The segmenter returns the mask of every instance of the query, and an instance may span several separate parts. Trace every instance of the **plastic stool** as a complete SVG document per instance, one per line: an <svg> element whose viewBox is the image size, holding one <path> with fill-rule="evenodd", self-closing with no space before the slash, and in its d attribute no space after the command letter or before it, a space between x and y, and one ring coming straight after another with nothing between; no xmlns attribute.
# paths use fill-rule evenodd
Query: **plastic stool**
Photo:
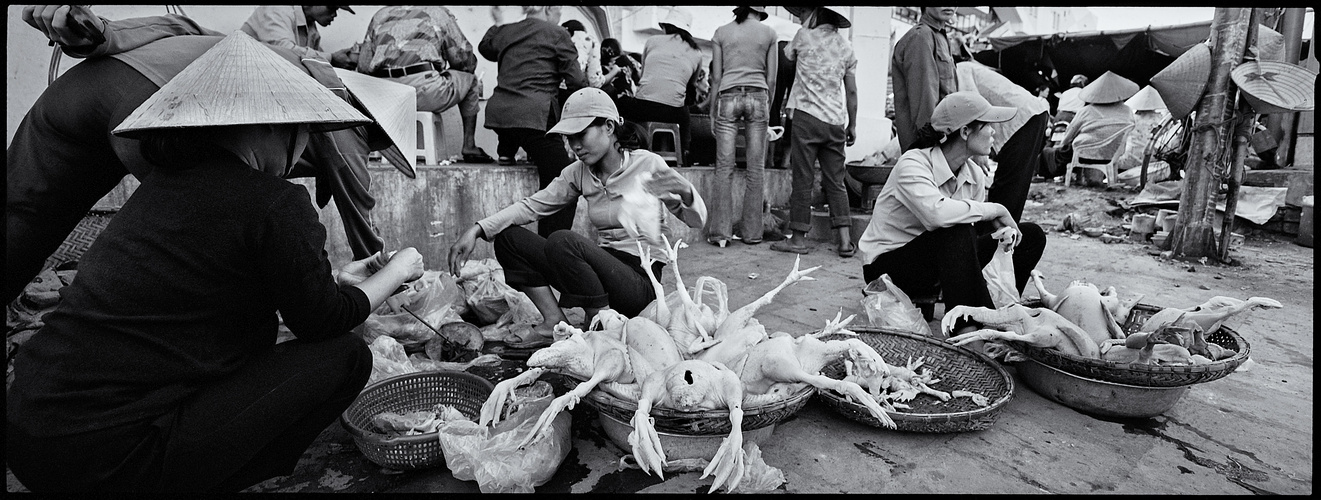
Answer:
<svg viewBox="0 0 1321 500"><path fill-rule="evenodd" d="M424 159L424 165L437 165L437 152L440 146L441 139L439 138L436 122L440 117L431 112L420 111L416 112L415 119L418 126L417 131L418 135L416 156Z"/></svg>
<svg viewBox="0 0 1321 500"><path fill-rule="evenodd" d="M674 162L675 166L680 166L684 165L680 131L678 124L662 122L642 122L646 129L652 152L658 155L667 162ZM668 134L670 149L660 149L656 140L657 134Z"/></svg>

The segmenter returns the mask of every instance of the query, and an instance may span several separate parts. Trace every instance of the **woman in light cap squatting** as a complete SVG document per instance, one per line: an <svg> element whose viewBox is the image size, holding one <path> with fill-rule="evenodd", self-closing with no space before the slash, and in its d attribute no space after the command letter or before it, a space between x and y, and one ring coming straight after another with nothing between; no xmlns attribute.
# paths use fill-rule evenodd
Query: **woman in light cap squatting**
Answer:
<svg viewBox="0 0 1321 500"><path fill-rule="evenodd" d="M143 155L156 166L79 261L77 280L61 290L61 304L45 317L45 326L20 349L14 364L15 379L7 395L6 460L17 478L33 492L171 492L238 491L274 476L289 475L308 445L350 405L370 378L371 354L360 337L350 333L400 285L422 275L422 257L412 248L399 251L382 266L370 266L365 258L333 274L324 249L326 234L305 188L278 178L297 161L312 130L345 128L371 121L299 69L244 33L234 32L190 64L124 120L114 133L140 139ZM280 319L296 339L276 344Z"/></svg>
<svg viewBox="0 0 1321 500"><path fill-rule="evenodd" d="M975 92L965 91L948 95L935 107L931 123L918 131L915 147L901 156L876 201L873 215L858 244L864 259L863 273L867 284L887 273L894 284L911 296L942 294L946 311L957 305L995 307L981 272L999 244L1014 246L1013 259L1017 289L1021 292L1044 250L1045 236L1040 227L1031 223L1017 224L1004 205L986 201L991 178L972 157L989 155L994 139L994 129L987 124L1011 119L1018 110L1008 107L995 107Z"/></svg>
<svg viewBox="0 0 1321 500"><path fill-rule="evenodd" d="M560 121L547 133L563 135L578 159L545 188L481 220L465 231L449 252L450 270L457 275L479 237L493 242L496 257L503 269L507 283L527 294L545 319L528 338L509 338L504 343L512 348L538 348L551 344L553 327L566 319L561 307L583 307L588 321L600 310L607 307L632 318L657 297L640 256L640 244L657 261L649 267L658 278L668 261L661 235L667 233L666 209L692 228L704 227L707 210L695 187L652 152L637 149L634 129L622 125L622 119L608 94L597 88L576 90L565 102ZM569 205L580 196L586 200L589 220L598 233L599 244L571 230L558 230L546 238L519 226L547 217ZM551 287L560 292L558 302Z"/></svg>

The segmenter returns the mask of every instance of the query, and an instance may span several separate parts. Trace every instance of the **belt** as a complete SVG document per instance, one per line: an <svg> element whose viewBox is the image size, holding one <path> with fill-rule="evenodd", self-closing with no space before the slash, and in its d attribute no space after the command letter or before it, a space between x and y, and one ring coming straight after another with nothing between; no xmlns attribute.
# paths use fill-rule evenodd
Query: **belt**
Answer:
<svg viewBox="0 0 1321 500"><path fill-rule="evenodd" d="M445 69L441 64L432 62L424 62L400 68L385 68L379 69L371 73L371 76L383 78L397 78L409 75L432 70L441 71Z"/></svg>
<svg viewBox="0 0 1321 500"><path fill-rule="evenodd" d="M758 87L746 86L735 86L723 90L719 93L734 92L766 92L767 89Z"/></svg>

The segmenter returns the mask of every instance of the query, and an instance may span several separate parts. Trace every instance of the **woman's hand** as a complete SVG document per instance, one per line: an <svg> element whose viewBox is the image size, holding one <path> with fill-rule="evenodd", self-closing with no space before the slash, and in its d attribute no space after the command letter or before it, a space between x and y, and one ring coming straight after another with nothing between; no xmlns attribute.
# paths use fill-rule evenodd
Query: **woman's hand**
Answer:
<svg viewBox="0 0 1321 500"><path fill-rule="evenodd" d="M1007 209L1003 205L996 203L991 203L995 208L993 217L990 221L992 225L997 230L992 233L993 237L1000 241L1002 246L1009 245L1007 248L1012 248L1016 247L1021 239L1021 233L1016 222Z"/></svg>
<svg viewBox="0 0 1321 500"><path fill-rule="evenodd" d="M482 230L481 226L477 224L473 224L469 229L465 231L455 243L451 247L448 256L448 263L451 273L455 276L459 276L459 272L469 256L475 245L477 239L482 236Z"/></svg>
<svg viewBox="0 0 1321 500"><path fill-rule="evenodd" d="M691 184L675 170L670 168L656 170L642 187L647 192L664 199L670 195L677 195L684 204L688 205L692 203L692 195Z"/></svg>
<svg viewBox="0 0 1321 500"><path fill-rule="evenodd" d="M348 263L339 269L332 272L332 275L338 285L356 285L377 272L381 266L373 265L380 259L384 261L379 252L376 254L366 258Z"/></svg>
<svg viewBox="0 0 1321 500"><path fill-rule="evenodd" d="M392 253L388 262L381 272L396 272L403 277L400 284L413 281L421 278L425 270L422 255L413 247L408 247Z"/></svg>
<svg viewBox="0 0 1321 500"><path fill-rule="evenodd" d="M91 12L86 6L56 5L30 5L23 8L22 18L25 23L39 30L51 41L70 47L81 47L95 45L94 41L87 37L98 35L104 32L106 25L105 21ZM85 33L80 27L68 24L69 14L73 8L79 8L94 25L87 28L94 29L97 33Z"/></svg>

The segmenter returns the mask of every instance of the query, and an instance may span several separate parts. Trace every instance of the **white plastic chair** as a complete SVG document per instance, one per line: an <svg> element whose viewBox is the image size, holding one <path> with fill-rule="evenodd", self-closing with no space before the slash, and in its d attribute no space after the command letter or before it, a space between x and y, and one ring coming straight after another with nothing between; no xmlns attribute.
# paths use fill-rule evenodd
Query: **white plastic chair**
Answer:
<svg viewBox="0 0 1321 500"><path fill-rule="evenodd" d="M416 116L418 138L416 156L424 159L424 165L437 165L438 153L441 147L436 122L440 119L439 115L425 111L417 111Z"/></svg>
<svg viewBox="0 0 1321 500"><path fill-rule="evenodd" d="M1110 136L1092 144L1079 144L1075 141L1073 145L1073 152L1072 159L1065 169L1064 186L1068 186L1072 178L1072 174L1075 168L1093 169L1102 170L1105 174L1105 181L1108 187L1114 185L1118 182L1118 174L1115 164L1115 160L1121 157L1126 149L1127 135L1135 126L1130 124L1120 129ZM1079 162L1082 157L1094 158L1100 155L1092 155L1087 153L1097 153L1117 143L1118 144L1109 162L1102 164L1089 164Z"/></svg>

